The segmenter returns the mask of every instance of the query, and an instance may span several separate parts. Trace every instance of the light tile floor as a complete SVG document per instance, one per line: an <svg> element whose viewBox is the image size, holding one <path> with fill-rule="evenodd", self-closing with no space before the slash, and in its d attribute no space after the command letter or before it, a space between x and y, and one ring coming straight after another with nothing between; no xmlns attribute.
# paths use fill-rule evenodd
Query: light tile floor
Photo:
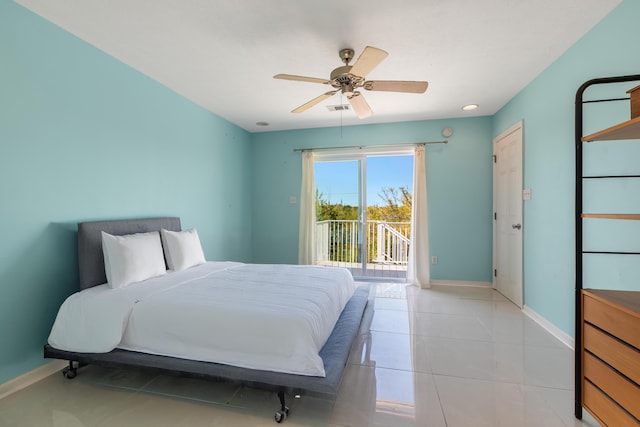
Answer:
<svg viewBox="0 0 640 427"><path fill-rule="evenodd" d="M295 426L414 426L437 427L598 426L587 414L583 423L573 418L573 352L528 318L515 306L492 289L467 287L435 287L429 290L398 284L371 284L375 296L373 309L367 312L346 368L341 388L336 399L303 396L300 400L288 396L291 415L282 425ZM65 427L113 426L276 426L273 415L279 404L274 393L198 380L159 376L136 370L110 369L90 366L80 369L74 380L53 375L0 401L0 427L44 426Z"/></svg>

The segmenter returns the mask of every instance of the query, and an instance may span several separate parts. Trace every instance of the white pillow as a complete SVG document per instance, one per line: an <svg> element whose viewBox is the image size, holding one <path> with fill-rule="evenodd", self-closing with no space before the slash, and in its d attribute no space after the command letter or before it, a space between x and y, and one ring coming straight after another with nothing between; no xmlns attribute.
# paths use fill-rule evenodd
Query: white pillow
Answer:
<svg viewBox="0 0 640 427"><path fill-rule="evenodd" d="M102 232L102 243L105 265L105 271L109 288L124 288L130 284L165 274L166 268L159 233L154 232L117 236Z"/></svg>
<svg viewBox="0 0 640 427"><path fill-rule="evenodd" d="M161 231L162 240L166 256L168 268L175 271L183 270L193 266L203 264L206 262L197 231L194 228L190 230L176 232L163 229Z"/></svg>

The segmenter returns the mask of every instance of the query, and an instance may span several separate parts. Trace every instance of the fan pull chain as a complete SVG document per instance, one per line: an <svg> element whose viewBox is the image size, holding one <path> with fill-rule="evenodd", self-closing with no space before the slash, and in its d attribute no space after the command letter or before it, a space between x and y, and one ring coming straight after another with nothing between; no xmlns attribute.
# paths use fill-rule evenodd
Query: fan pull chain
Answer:
<svg viewBox="0 0 640 427"><path fill-rule="evenodd" d="M343 139L343 119L344 109L341 109L340 112L340 123L341 139ZM340 105L344 105L343 103L343 99L342 92L340 94Z"/></svg>

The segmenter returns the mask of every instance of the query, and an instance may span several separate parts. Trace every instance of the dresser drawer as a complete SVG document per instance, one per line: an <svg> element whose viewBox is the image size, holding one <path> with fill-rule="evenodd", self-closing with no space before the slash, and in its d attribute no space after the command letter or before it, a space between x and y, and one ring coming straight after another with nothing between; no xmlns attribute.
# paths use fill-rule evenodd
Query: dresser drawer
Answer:
<svg viewBox="0 0 640 427"><path fill-rule="evenodd" d="M587 293L583 293L583 315L584 321L595 325L624 341L640 349L640 319L637 313L634 315L616 305L604 302L591 296Z"/></svg>
<svg viewBox="0 0 640 427"><path fill-rule="evenodd" d="M584 353L583 365L584 376L612 399L635 417L640 419L640 386L630 381L626 378L622 376L613 369L589 353Z"/></svg>
<svg viewBox="0 0 640 427"><path fill-rule="evenodd" d="M635 420L615 403L588 381L584 381L583 392L583 404L595 418L601 420L606 426L625 427L638 427L640 424Z"/></svg>
<svg viewBox="0 0 640 427"><path fill-rule="evenodd" d="M594 354L632 380L640 385L640 352L634 348L621 342L592 326L584 323L583 338L584 349Z"/></svg>

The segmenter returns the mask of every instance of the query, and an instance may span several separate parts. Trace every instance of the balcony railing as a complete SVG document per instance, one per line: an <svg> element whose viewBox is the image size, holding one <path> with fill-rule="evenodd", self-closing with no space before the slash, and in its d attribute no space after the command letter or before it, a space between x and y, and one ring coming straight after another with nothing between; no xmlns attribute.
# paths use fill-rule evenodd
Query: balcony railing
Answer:
<svg viewBox="0 0 640 427"><path fill-rule="evenodd" d="M366 256L366 264L394 265L406 269L408 258L410 242L410 222L392 222L371 220L366 222L363 228L366 235L366 251L361 255ZM317 261L321 263L362 263L362 259L359 254L364 240L360 238L359 221L355 220L325 220L316 223Z"/></svg>

